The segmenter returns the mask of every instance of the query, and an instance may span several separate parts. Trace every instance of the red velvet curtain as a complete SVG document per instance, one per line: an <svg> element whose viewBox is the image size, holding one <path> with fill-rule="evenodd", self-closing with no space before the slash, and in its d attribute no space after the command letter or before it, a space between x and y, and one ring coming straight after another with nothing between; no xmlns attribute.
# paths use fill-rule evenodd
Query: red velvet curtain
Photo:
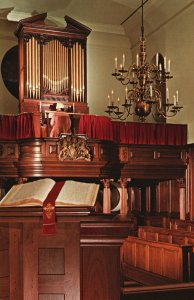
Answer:
<svg viewBox="0 0 194 300"><path fill-rule="evenodd" d="M111 140L115 141L116 143L127 144L164 145L183 145L187 144L187 125L177 124L168 124L146 123L127 122L115 121L110 121L110 118L106 117L97 116L91 115L84 115L80 117L79 129L79 133L86 134L89 138Z"/></svg>
<svg viewBox="0 0 194 300"><path fill-rule="evenodd" d="M118 143L129 144L162 145L183 145L187 144L187 125L177 124L163 124L149 123L121 122L113 122L113 139Z"/></svg>
<svg viewBox="0 0 194 300"><path fill-rule="evenodd" d="M157 144L176 145L186 145L187 143L187 125L179 124L156 124L156 142Z"/></svg>
<svg viewBox="0 0 194 300"><path fill-rule="evenodd" d="M23 138L29 138L34 137L34 131L32 115L31 113L23 113L25 114L15 115L1 115L0 118L0 139L3 140L11 140Z"/></svg>
<svg viewBox="0 0 194 300"><path fill-rule="evenodd" d="M111 121L110 117L90 115L83 115L80 117L79 128L79 134L86 134L88 138L104 140L112 140L118 143L125 144L168 145L183 145L187 144L187 125L177 124L171 124L143 123ZM35 137L33 120L33 116L30 112L17 115L0 115L0 139L9 140Z"/></svg>
<svg viewBox="0 0 194 300"><path fill-rule="evenodd" d="M106 140L113 140L112 124L110 118L108 117L103 116L87 115L81 115L80 117L78 133L81 134L86 134L88 138Z"/></svg>
<svg viewBox="0 0 194 300"><path fill-rule="evenodd" d="M30 138L34 137L34 133L33 120L32 114L26 113L27 114L22 114L17 116L16 131L16 139L26 138Z"/></svg>
<svg viewBox="0 0 194 300"><path fill-rule="evenodd" d="M1 115L0 118L0 139L4 140L8 140L15 139L16 137L16 120L17 116L13 115Z"/></svg>

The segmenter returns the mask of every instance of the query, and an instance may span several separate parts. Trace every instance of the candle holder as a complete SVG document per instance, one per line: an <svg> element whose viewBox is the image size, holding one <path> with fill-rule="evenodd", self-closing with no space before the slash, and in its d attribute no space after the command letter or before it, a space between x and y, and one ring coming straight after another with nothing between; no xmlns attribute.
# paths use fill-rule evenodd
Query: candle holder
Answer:
<svg viewBox="0 0 194 300"><path fill-rule="evenodd" d="M120 105L124 108L122 111L117 109L118 107L114 105L108 106L108 110L105 111L114 119L126 120L129 115L137 115L140 121L144 122L147 116L152 112L153 117L161 116L165 118L170 118L176 115L183 107L178 104L178 92L177 90L174 102L169 102L169 91L167 85L168 80L172 79L173 77L170 72L171 62L169 59L167 64L166 57L162 58L157 52L156 57L156 63L148 63L146 60L147 56L146 47L146 41L144 35L143 12L144 2L142 1L142 22L141 26L140 49L139 53L136 56L136 63L133 63L127 70L124 66L125 62L125 56L123 53L123 61L119 68L117 68L117 56L115 59L115 68L112 76L114 77L126 87L125 92L125 103ZM167 95L162 95L161 90L165 91ZM162 98L166 96L166 100Z"/></svg>

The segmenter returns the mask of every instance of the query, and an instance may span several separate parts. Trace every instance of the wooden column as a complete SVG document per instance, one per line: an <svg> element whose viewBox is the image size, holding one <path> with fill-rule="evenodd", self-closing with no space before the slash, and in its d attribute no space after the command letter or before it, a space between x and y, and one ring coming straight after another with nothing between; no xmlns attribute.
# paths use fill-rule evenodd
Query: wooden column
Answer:
<svg viewBox="0 0 194 300"><path fill-rule="evenodd" d="M181 220L185 220L186 216L186 190L185 181L183 178L179 180L179 198L180 214L180 218Z"/></svg>
<svg viewBox="0 0 194 300"><path fill-rule="evenodd" d="M122 178L120 179L121 191L121 203L120 214L123 215L127 215L128 210L128 206L127 202L128 198L127 191L127 178Z"/></svg>
<svg viewBox="0 0 194 300"><path fill-rule="evenodd" d="M4 185L5 181L5 179L4 178L0 178L0 200L4 197L5 193Z"/></svg>
<svg viewBox="0 0 194 300"><path fill-rule="evenodd" d="M110 179L103 179L102 181L104 186L103 193L103 213L110 213L111 211L111 207L110 192Z"/></svg>

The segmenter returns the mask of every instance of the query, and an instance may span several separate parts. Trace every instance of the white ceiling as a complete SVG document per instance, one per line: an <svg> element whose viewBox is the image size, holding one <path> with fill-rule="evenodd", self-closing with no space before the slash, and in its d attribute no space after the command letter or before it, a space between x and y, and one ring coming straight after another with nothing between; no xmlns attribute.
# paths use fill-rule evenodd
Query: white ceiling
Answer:
<svg viewBox="0 0 194 300"><path fill-rule="evenodd" d="M120 34L126 34L130 37L132 44L136 43L138 41L140 33L141 15L141 9L137 10L141 4L141 0L38 0L0 0L0 18L6 18L11 21L19 21L19 20L37 13L47 12L48 20L57 25L64 25L64 16L68 15L86 25L95 31L99 31L110 32ZM144 23L147 37L161 26L169 22L168 21L189 7L194 5L194 0L144 0ZM131 15L131 16L122 26L121 23Z"/></svg>

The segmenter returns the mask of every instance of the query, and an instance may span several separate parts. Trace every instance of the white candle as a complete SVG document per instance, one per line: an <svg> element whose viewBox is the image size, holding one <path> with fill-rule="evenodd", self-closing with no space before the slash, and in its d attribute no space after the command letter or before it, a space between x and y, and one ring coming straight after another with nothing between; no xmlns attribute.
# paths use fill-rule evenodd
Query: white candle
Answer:
<svg viewBox="0 0 194 300"><path fill-rule="evenodd" d="M125 90L125 94L127 100L127 98L128 90L126 86Z"/></svg>
<svg viewBox="0 0 194 300"><path fill-rule="evenodd" d="M110 95L108 93L108 104L110 107Z"/></svg>
<svg viewBox="0 0 194 300"><path fill-rule="evenodd" d="M176 106L176 96L175 95L173 96L174 102L174 106Z"/></svg>
<svg viewBox="0 0 194 300"><path fill-rule="evenodd" d="M152 85L150 85L150 96L152 97L153 96L153 92Z"/></svg>
<svg viewBox="0 0 194 300"><path fill-rule="evenodd" d="M139 65L139 54L137 54L136 57L136 64L138 68Z"/></svg>
<svg viewBox="0 0 194 300"><path fill-rule="evenodd" d="M164 58L164 70L166 70L166 55Z"/></svg>
<svg viewBox="0 0 194 300"><path fill-rule="evenodd" d="M117 69L117 57L115 57L115 69Z"/></svg>
<svg viewBox="0 0 194 300"><path fill-rule="evenodd" d="M158 68L159 58L159 54L157 52L156 57L156 65Z"/></svg>
<svg viewBox="0 0 194 300"><path fill-rule="evenodd" d="M170 74L170 66L171 62L169 58L168 63L168 71Z"/></svg>
<svg viewBox="0 0 194 300"><path fill-rule="evenodd" d="M125 54L123 54L123 67L124 69L125 61Z"/></svg>
<svg viewBox="0 0 194 300"><path fill-rule="evenodd" d="M176 92L176 102L178 105L178 89Z"/></svg>
<svg viewBox="0 0 194 300"><path fill-rule="evenodd" d="M112 89L111 94L111 98L113 102L113 99L114 91Z"/></svg>
<svg viewBox="0 0 194 300"><path fill-rule="evenodd" d="M169 98L169 90L167 86L166 91L166 97L168 101Z"/></svg>

